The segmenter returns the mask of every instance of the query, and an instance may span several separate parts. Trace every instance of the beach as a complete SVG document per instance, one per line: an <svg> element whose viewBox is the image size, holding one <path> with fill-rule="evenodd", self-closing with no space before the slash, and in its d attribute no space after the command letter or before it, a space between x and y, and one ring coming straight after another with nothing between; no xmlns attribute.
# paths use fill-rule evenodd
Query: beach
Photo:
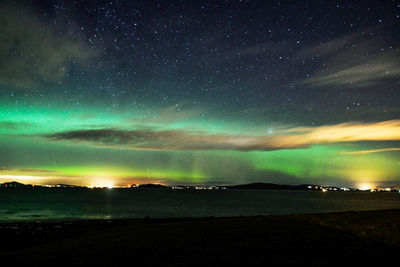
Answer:
<svg viewBox="0 0 400 267"><path fill-rule="evenodd" d="M10 222L0 224L0 256L3 266L11 266L21 264L40 265L75 266L91 265L102 266L176 266L201 265L205 266L216 265L301 265L322 266L349 263L360 264L394 262L400 247L400 209L390 210L311 214L257 216L217 218L213 217L200 218L154 219L150 218L125 220L78 220Z"/></svg>

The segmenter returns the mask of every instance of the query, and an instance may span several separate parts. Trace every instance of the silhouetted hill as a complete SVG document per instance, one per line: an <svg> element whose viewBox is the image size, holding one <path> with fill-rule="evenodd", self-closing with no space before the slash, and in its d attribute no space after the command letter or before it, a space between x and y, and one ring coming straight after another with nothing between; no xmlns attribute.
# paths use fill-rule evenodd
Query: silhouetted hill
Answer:
<svg viewBox="0 0 400 267"><path fill-rule="evenodd" d="M8 182L0 184L0 187L7 188L21 188L32 187L32 185L27 185L14 181L12 182Z"/></svg>
<svg viewBox="0 0 400 267"><path fill-rule="evenodd" d="M139 188L170 188L163 185L159 184L154 184L151 183L147 184L141 184L136 187Z"/></svg>

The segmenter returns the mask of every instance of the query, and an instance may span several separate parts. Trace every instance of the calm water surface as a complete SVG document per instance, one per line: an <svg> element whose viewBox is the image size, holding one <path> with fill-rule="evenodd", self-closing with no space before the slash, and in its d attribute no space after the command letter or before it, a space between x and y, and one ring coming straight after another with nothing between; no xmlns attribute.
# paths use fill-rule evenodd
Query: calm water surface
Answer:
<svg viewBox="0 0 400 267"><path fill-rule="evenodd" d="M91 219L143 218L147 216L152 218L185 217L225 216L287 214L316 213L340 211L354 211L388 209L400 208L400 195L396 193L340 192L292 191L244 190L224 190L220 191L204 190L175 190L153 189L129 190L112 189L96 190L69 190L50 189L46 190L0 190L0 221L35 220Z"/></svg>

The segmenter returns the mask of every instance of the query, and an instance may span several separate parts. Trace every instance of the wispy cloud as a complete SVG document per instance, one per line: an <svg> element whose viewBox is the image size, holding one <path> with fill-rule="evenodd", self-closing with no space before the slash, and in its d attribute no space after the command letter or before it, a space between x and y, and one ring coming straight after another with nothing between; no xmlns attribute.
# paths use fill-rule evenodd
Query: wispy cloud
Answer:
<svg viewBox="0 0 400 267"><path fill-rule="evenodd" d="M338 65L326 71L317 72L312 78L307 81L307 83L319 86L344 86L359 87L375 85L384 80L391 79L395 79L400 77L400 64L393 61L397 54L393 52L381 57L376 57L371 60L371 62L356 64L350 67L346 67Z"/></svg>
<svg viewBox="0 0 400 267"><path fill-rule="evenodd" d="M81 130L62 132L43 136L46 138L57 141L67 141L82 142L99 147L121 148L143 150L227 150L250 151L254 150L263 151L282 149L289 149L302 148L317 144L344 142L371 141L383 141L400 140L400 119L382 122L365 124L361 123L344 123L335 125L316 127L299 127L283 130L273 135L262 136L242 135L214 134L198 131L172 130L158 131L150 129L138 130L105 129L89 130Z"/></svg>
<svg viewBox="0 0 400 267"><path fill-rule="evenodd" d="M352 87L357 88L371 86L381 83L386 80L400 79L400 50L392 47L382 38L377 36L382 29L377 28L373 28L363 31L342 36L338 38L310 46L298 51L296 55L297 61L310 61L310 59L319 63L320 67L307 79L301 81L301 83L320 87ZM388 35L383 35L386 39Z"/></svg>
<svg viewBox="0 0 400 267"><path fill-rule="evenodd" d="M270 70L272 74L277 70L281 73L291 73L295 76L299 73L304 73L303 78L297 76L296 81L291 81L287 79L290 85L296 84L302 86L309 86L327 88L356 88L371 87L386 81L391 81L390 84L397 84L392 82L394 80L399 80L400 76L400 50L395 46L390 33L384 31L384 28L378 26L370 28L358 29L356 31L331 39L323 39L305 46L295 45L285 42L268 42L258 43L250 46L240 47L226 52L225 56L228 58L235 58L240 57L243 59L255 57L274 61L274 69ZM289 85L284 81L280 80L275 86ZM277 57L287 59L276 62ZM295 69L297 73L292 73ZM309 77L304 74L307 73Z"/></svg>
<svg viewBox="0 0 400 267"><path fill-rule="evenodd" d="M10 86L20 89L34 89L46 82L58 82L68 73L68 64L73 61L80 63L85 63L97 54L93 49L89 49L85 42L79 39L77 31L71 28L66 29L59 29L66 26L58 26L44 22L42 18L29 7L19 4L5 4L0 7L0 56L1 60L0 65L0 85ZM60 35L61 30L65 33ZM73 32L75 34L67 34Z"/></svg>
<svg viewBox="0 0 400 267"><path fill-rule="evenodd" d="M345 142L368 141L381 141L400 140L400 120L392 120L388 121L373 123L343 123L335 125L316 127L298 127L282 131L288 133L294 133L293 137L301 137L304 143L324 143Z"/></svg>

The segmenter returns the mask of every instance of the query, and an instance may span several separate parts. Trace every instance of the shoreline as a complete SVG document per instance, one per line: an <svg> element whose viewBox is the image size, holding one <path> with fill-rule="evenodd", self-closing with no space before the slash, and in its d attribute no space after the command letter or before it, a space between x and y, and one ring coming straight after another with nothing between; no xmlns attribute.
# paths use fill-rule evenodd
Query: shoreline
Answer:
<svg viewBox="0 0 400 267"><path fill-rule="evenodd" d="M0 223L0 256L9 266L17 263L48 264L56 260L61 266L72 265L85 265L95 263L100 266L125 265L131 261L140 265L180 266L199 263L207 265L227 263L235 265L248 263L253 260L257 264L264 264L268 263L283 264L301 263L311 265L330 265L333 261L337 264L347 262L357 263L374 261L379 262L397 257L400 246L400 209L357 211L309 214L252 216L188 218L92 220L85 220L38 222Z"/></svg>

